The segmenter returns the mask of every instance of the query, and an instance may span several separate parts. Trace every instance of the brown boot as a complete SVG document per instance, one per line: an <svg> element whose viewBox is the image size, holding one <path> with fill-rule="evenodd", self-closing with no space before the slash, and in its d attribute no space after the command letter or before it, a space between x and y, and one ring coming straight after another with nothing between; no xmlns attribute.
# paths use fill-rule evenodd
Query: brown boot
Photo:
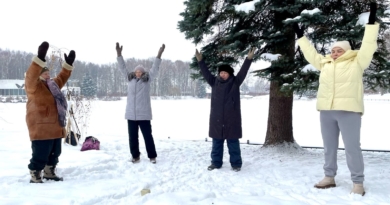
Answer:
<svg viewBox="0 0 390 205"><path fill-rule="evenodd" d="M43 178L49 180L59 181L63 181L63 178L61 177L56 176L55 171L55 166L52 166L46 165L44 169L44 173Z"/></svg>
<svg viewBox="0 0 390 205"><path fill-rule="evenodd" d="M325 189L327 188L336 187L336 186L335 182L334 177L329 177L325 176L321 181L314 185L316 186L313 187L320 189Z"/></svg>
<svg viewBox="0 0 390 205"><path fill-rule="evenodd" d="M363 196L365 195L365 191L363 185L364 184L358 184L354 183L353 185L353 189L352 189L351 193L356 194L362 195Z"/></svg>
<svg viewBox="0 0 390 205"><path fill-rule="evenodd" d="M30 183L43 183L41 176L41 174L42 170L30 170L31 180L30 178Z"/></svg>

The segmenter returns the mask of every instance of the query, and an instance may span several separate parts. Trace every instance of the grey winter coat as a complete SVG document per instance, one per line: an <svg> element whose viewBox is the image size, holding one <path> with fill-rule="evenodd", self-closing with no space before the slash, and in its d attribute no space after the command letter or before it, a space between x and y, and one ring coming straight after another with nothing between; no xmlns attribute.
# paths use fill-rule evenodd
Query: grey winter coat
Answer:
<svg viewBox="0 0 390 205"><path fill-rule="evenodd" d="M240 86L244 80L247 74L251 64L253 60L246 59L237 75L238 76L231 75L228 79L224 80L217 76L212 75L204 61L202 60L198 63L202 74L205 79L210 86L212 90L211 95L211 106L209 126L209 137L217 139L237 139L242 138L241 113L240 106Z"/></svg>
<svg viewBox="0 0 390 205"><path fill-rule="evenodd" d="M150 94L150 85L154 78L158 74L159 68L160 63L161 65L161 59L157 58L155 60L152 67L149 72L144 72L140 79L136 79L134 72L128 72L123 58L122 56L117 57L118 66L123 75L125 76L128 81L128 90L126 110L125 115L125 119L130 120L152 120L152 116Z"/></svg>

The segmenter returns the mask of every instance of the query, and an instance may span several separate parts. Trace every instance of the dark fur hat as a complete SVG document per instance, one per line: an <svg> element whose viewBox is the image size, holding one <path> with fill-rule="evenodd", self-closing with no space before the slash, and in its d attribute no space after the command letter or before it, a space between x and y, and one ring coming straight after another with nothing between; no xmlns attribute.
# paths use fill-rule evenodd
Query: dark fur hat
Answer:
<svg viewBox="0 0 390 205"><path fill-rule="evenodd" d="M218 74L222 71L224 71L228 73L230 74L228 75L232 75L234 74L234 70L230 65L224 64L225 65L220 65L218 68Z"/></svg>

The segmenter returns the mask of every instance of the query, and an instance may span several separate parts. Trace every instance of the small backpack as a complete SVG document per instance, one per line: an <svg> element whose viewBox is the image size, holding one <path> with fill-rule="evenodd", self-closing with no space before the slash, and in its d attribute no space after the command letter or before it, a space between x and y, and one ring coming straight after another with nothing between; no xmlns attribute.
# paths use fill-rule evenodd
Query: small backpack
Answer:
<svg viewBox="0 0 390 205"><path fill-rule="evenodd" d="M87 136L82 146L81 151L94 150L100 150L100 141L96 138L92 136Z"/></svg>

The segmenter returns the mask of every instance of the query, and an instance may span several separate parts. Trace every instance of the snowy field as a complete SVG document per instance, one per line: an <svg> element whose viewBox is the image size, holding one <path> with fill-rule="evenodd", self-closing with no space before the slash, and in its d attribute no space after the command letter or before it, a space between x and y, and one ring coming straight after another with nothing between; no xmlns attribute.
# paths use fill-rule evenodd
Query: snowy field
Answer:
<svg viewBox="0 0 390 205"><path fill-rule="evenodd" d="M209 99L157 100L152 101L153 116L152 127L158 155L157 164L152 164L148 161L142 136L140 138L141 163L132 164L128 145L127 124L124 118L125 100L117 101L97 101L93 103L92 113L87 135L93 135L101 141L101 151L79 152L81 146L75 147L64 144L57 171L58 175L65 177L63 182L46 182L42 184L29 184L28 162L31 156L31 151L25 119L25 103L0 103L0 204L10 205L29 204L45 205L54 204L60 205L65 204L85 205L100 204L123 204L210 205L234 205L238 204L275 205L287 204L292 205L309 204L313 205L332 204L381 205L390 204L390 152L364 151L366 196L349 195L352 185L344 151L340 150L338 156L338 174L336 178L337 188L322 190L313 188L314 184L323 177L323 149L305 149L298 146L322 147L319 122L319 114L315 109L315 100L295 100L293 114L294 136L298 145L294 147L274 148L261 148L261 145L247 145L247 141L258 144L264 142L268 113L268 97L242 100L243 137L241 147L243 166L241 172L232 172L225 143L224 165L220 170L209 171L211 145L209 137L206 143L210 105ZM390 150L390 96L365 96L365 114L362 119L362 129L361 144L363 149ZM140 193L142 189L150 189L151 193L143 196ZM344 146L340 136L340 147Z"/></svg>

